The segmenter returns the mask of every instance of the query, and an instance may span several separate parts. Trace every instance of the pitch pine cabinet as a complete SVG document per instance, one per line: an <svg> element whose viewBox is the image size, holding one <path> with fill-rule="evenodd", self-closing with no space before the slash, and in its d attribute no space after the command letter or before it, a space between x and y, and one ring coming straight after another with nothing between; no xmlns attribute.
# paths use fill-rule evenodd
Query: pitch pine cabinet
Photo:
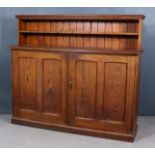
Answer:
<svg viewBox="0 0 155 155"><path fill-rule="evenodd" d="M122 140L133 141L137 130L137 112L138 92L140 73L140 64L142 49L141 40L142 42L142 27L143 15L53 15L18 15L18 38L19 41L18 46L12 46L13 102L13 115L12 122L18 124L41 127L70 132L71 132L109 138L113 138Z"/></svg>

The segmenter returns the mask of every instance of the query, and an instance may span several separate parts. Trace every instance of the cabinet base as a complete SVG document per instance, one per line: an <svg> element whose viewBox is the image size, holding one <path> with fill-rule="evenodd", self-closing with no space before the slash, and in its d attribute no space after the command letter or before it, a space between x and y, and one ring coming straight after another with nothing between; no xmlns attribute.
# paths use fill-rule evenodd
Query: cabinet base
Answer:
<svg viewBox="0 0 155 155"><path fill-rule="evenodd" d="M50 129L60 131L74 133L78 134L87 135L98 137L102 137L105 138L121 140L126 141L133 142L137 131L137 124L136 126L133 133L131 134L126 134L111 132L98 130L82 128L70 126L64 125L53 124L42 122L35 121L29 120L13 117L11 121L14 124L24 125L33 127L37 127L46 129Z"/></svg>

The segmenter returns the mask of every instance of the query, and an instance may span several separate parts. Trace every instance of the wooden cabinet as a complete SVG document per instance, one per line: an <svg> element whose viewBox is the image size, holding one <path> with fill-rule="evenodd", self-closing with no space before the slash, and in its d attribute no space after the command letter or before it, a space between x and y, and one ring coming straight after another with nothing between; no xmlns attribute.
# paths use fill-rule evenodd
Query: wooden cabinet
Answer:
<svg viewBox="0 0 155 155"><path fill-rule="evenodd" d="M13 115L12 122L15 123L41 127L96 136L132 141L135 137L137 126L137 108L138 92L141 51L142 51L141 44L142 19L145 18L141 15L115 15L81 16L70 16L53 15L49 16L17 16L19 20L19 46L12 47L12 55L13 91Z"/></svg>

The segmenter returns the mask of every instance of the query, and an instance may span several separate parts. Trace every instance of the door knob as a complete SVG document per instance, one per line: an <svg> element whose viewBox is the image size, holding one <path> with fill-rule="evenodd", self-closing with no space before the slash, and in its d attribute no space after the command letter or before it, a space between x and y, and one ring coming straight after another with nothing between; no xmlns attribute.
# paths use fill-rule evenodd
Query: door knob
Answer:
<svg viewBox="0 0 155 155"><path fill-rule="evenodd" d="M72 82L70 80L68 84L70 89L72 89Z"/></svg>

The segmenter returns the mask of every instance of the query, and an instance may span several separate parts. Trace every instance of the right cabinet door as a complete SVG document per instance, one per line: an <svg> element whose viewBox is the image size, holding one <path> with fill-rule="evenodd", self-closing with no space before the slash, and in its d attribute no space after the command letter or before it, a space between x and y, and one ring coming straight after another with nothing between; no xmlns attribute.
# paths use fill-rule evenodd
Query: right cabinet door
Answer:
<svg viewBox="0 0 155 155"><path fill-rule="evenodd" d="M89 54L70 54L69 59L69 76L68 91L69 89L68 98L68 123L73 126L86 128L100 130L116 132L122 132L127 133L131 131L132 126L133 112L135 104L134 101L136 70L136 60L134 56L126 56Z"/></svg>

